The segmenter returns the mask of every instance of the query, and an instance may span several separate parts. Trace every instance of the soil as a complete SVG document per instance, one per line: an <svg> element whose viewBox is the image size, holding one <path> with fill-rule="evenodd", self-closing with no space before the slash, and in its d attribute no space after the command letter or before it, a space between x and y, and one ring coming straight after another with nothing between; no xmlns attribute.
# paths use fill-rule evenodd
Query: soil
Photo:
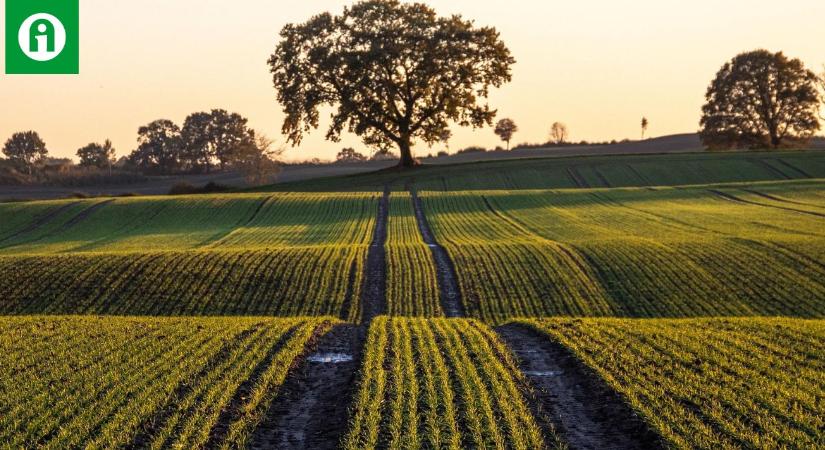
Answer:
<svg viewBox="0 0 825 450"><path fill-rule="evenodd" d="M348 408L356 392L357 380L357 370L360 365L366 328L348 324L337 326L320 338L316 351L308 357L290 374L270 408L265 419L256 429L251 442L250 449L307 449L320 450L337 449L349 426ZM345 354L353 359L344 358Z"/></svg>
<svg viewBox="0 0 825 450"><path fill-rule="evenodd" d="M529 380L535 392L541 412L548 416L560 437L571 449L612 449L616 450L639 449L659 449L664 448L660 439L608 385L599 377L575 358L567 349L535 331L523 326L512 324L497 328L498 334L519 359L521 368Z"/></svg>
<svg viewBox="0 0 825 450"><path fill-rule="evenodd" d="M411 195L418 227L424 241L431 250L436 268L437 279L440 293L441 305L446 317L451 318L466 317L462 300L461 291L458 283L454 265L448 253L436 240L430 228L420 199L414 189L410 189Z"/></svg>
<svg viewBox="0 0 825 450"><path fill-rule="evenodd" d="M364 286L361 292L362 323L368 326L372 319L380 315L386 314L387 309L386 298L386 257L385 246L387 235L387 230L390 190L386 185L384 192L380 200L372 242L368 251L367 260L364 270Z"/></svg>

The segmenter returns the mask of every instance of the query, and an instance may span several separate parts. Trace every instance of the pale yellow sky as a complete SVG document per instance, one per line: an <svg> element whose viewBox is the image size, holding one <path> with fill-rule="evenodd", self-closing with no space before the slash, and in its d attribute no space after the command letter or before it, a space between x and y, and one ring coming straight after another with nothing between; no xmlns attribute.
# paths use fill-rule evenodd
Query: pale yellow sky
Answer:
<svg viewBox="0 0 825 450"><path fill-rule="evenodd" d="M759 0L580 0L563 2L546 0L429 0L440 14L460 13L481 25L495 25L517 59L512 83L491 95L490 104L499 109L499 117L512 117L521 127L513 142L546 141L550 124L557 120L567 123L574 139L604 140L639 137L639 119L649 117L651 136L696 131L705 88L721 65L739 52L759 48L785 51L819 72L825 62L825 0L786 0L782 2ZM121 156L135 148L136 128L158 118L169 118L181 124L187 113L219 107L245 114L253 127L283 142L279 132L282 115L273 90L266 61L277 43L278 32L287 22L301 22L324 9L338 13L346 2L329 0L274 1L268 0L142 0L137 2L81 0L81 63L79 76L0 75L0 142L19 130L37 129L55 156L73 156L76 149L90 142L111 138ZM325 142L323 127L285 155L288 159L331 158L345 145L360 147L358 139L349 136L342 144ZM452 149L473 145L494 146L499 143L491 130L455 129ZM420 145L416 153L425 154L430 150Z"/></svg>

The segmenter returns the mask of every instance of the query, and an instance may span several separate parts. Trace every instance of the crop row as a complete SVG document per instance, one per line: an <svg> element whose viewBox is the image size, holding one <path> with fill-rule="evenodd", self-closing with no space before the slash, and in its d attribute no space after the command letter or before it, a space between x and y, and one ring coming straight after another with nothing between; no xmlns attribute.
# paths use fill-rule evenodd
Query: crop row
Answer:
<svg viewBox="0 0 825 450"><path fill-rule="evenodd" d="M387 240L385 247L387 256L387 295L388 312L392 315L434 317L443 315L439 299L439 290L435 268L431 252L424 242L418 228L411 199L409 193L393 193L390 200Z"/></svg>
<svg viewBox="0 0 825 450"><path fill-rule="evenodd" d="M329 319L223 319L48 318L36 317L0 319L0 439L8 448L112 448L119 447L162 448L243 447L285 379L288 370L312 337L330 328Z"/></svg>
<svg viewBox="0 0 825 450"><path fill-rule="evenodd" d="M553 443L545 443L541 426L532 415L526 399L525 380L518 370L510 353L498 340L490 329L474 321L454 319L406 319L381 317L372 322L366 344L360 387L355 399L351 427L343 446L349 449L374 448L494 448L537 449Z"/></svg>
<svg viewBox="0 0 825 450"><path fill-rule="evenodd" d="M173 252L140 254L75 254L52 256L0 257L0 314L34 314L193 315L212 315L339 316L352 319L358 316L357 294L360 290L366 247L343 246L339 247L318 247L237 252ZM348 300L349 310L344 312Z"/></svg>
<svg viewBox="0 0 825 450"><path fill-rule="evenodd" d="M825 321L750 319L642 320L591 319L581 320L535 320L523 322L543 332L572 351L578 359L591 368L616 390L675 448L819 448L825 438L825 420L822 415L822 393L825 389L822 373L825 368Z"/></svg>

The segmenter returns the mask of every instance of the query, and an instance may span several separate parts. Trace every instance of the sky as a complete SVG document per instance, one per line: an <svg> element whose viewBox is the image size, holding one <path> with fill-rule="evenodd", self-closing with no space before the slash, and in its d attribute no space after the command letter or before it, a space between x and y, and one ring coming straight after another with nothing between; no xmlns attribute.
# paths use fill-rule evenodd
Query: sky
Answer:
<svg viewBox="0 0 825 450"><path fill-rule="evenodd" d="M580 0L563 2L548 0L427 0L440 15L460 14L480 25L496 27L516 59L512 82L491 94L488 104L520 125L513 142L545 142L554 121L566 123L574 140L639 139L641 116L650 118L650 136L696 132L706 88L722 64L740 52L764 48L802 59L808 67L820 73L825 63L825 0L786 0L781 2L758 0ZM0 75L0 142L16 131L33 129L40 133L53 156L69 157L87 143L111 138L119 155L127 155L136 147L137 127L163 117L181 124L188 113L221 107L248 117L252 127L283 144L280 128L283 119L266 62L277 44L279 30L287 23L303 22L321 11L340 12L349 1L321 0L282 1L262 0L142 0L137 2L81 0L80 75ZM287 148L286 160L333 159L340 149L349 145L366 152L357 136L346 136L341 143L326 142L324 123L297 148ZM451 150L476 145L491 147L501 144L490 128L477 130L455 127ZM420 145L415 150L419 156L436 150Z"/></svg>

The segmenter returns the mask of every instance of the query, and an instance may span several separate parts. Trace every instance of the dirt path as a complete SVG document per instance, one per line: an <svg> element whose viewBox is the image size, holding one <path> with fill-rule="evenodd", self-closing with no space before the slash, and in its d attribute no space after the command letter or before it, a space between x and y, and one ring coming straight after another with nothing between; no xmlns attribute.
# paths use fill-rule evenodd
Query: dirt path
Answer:
<svg viewBox="0 0 825 450"><path fill-rule="evenodd" d="M436 240L429 226L422 203L415 189L409 188L413 204L418 227L424 241L431 250L436 268L436 272L440 295L442 308L446 317L453 318L466 316L454 265L448 253Z"/></svg>
<svg viewBox="0 0 825 450"><path fill-rule="evenodd" d="M356 391L357 371L360 364L365 328L352 325L339 325L319 339L316 351L306 358L288 378L270 408L265 419L256 430L251 441L250 449L309 449L320 450L337 448L348 427L348 408Z"/></svg>
<svg viewBox="0 0 825 450"><path fill-rule="evenodd" d="M379 202L379 205L372 242L368 251L367 260L364 270L363 281L363 286L361 293L362 323L368 326L374 317L385 314L387 310L386 297L386 255L385 246L387 235L387 229L390 191L388 186L385 187L383 195Z"/></svg>
<svg viewBox="0 0 825 450"><path fill-rule="evenodd" d="M614 450L663 448L659 439L633 411L621 399L618 394L580 363L565 349L537 332L518 325L509 325L496 329L500 336L519 359L522 369L537 392L542 410L548 414L561 437L572 449L610 449Z"/></svg>

